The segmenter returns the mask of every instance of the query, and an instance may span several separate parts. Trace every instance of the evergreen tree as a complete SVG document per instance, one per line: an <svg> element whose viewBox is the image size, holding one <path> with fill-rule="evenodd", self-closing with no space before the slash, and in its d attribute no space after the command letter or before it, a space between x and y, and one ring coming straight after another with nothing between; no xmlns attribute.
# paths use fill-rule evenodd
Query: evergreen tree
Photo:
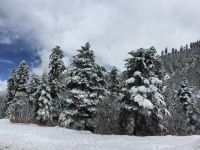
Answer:
<svg viewBox="0 0 200 150"><path fill-rule="evenodd" d="M31 79L29 87L30 85L30 92L29 90L30 94L35 94L38 90L38 88L41 83L40 77L37 75L33 73L31 76Z"/></svg>
<svg viewBox="0 0 200 150"><path fill-rule="evenodd" d="M42 84L40 88L41 88L41 91L38 102L38 107L36 119L42 122L42 123L46 123L52 119L52 99L50 93L50 89L49 85L48 76L44 73L42 77Z"/></svg>
<svg viewBox="0 0 200 150"><path fill-rule="evenodd" d="M52 50L52 54L51 52L50 58L49 69L50 67L49 76L51 81L52 81L59 78L59 76L65 69L64 63L62 59L64 57L63 50L60 50L62 49L58 46L57 46L53 49Z"/></svg>
<svg viewBox="0 0 200 150"><path fill-rule="evenodd" d="M193 98L192 91L192 90L189 86L188 82L185 78L181 85L180 90L178 92L179 101L182 105L182 110L185 114L187 112L187 108L190 104Z"/></svg>
<svg viewBox="0 0 200 150"><path fill-rule="evenodd" d="M183 51L183 47L181 45L180 50L181 51Z"/></svg>
<svg viewBox="0 0 200 150"><path fill-rule="evenodd" d="M25 60L24 60L20 63L18 71L18 80L19 86L23 86L28 82L29 78L28 70L29 68ZM21 88L23 87L18 87Z"/></svg>
<svg viewBox="0 0 200 150"><path fill-rule="evenodd" d="M38 103L39 97L41 93L41 80L39 76L35 74L32 74L30 83L29 88L29 97L30 111L31 115L30 116L31 120L34 120L35 119L38 108Z"/></svg>
<svg viewBox="0 0 200 150"><path fill-rule="evenodd" d="M10 77L7 82L7 89L6 104L6 108L7 106L6 111L6 115L9 119L10 117L10 116L14 110L12 109L14 109L13 106L13 98L14 98L17 86L17 70L15 69L13 69L10 75Z"/></svg>
<svg viewBox="0 0 200 150"><path fill-rule="evenodd" d="M27 87L27 83L29 78L28 69L29 68L26 62L26 61L23 60L20 64L17 73L17 84L18 82L15 93L13 100L12 107L14 111L13 111L11 116L11 120L17 122L28 122L29 116L30 115L29 112L30 107L29 106L29 97Z"/></svg>
<svg viewBox="0 0 200 150"><path fill-rule="evenodd" d="M123 99L124 104L121 110L121 115L125 121L122 121L121 124L122 128L125 125L125 127L131 124L134 128L133 131L135 135L152 135L159 134L161 128L160 124L164 114L168 113L164 99L162 95L162 84L161 63L156 55L156 51L154 47L149 48L151 49L145 49L141 48L136 51L130 51L131 58L127 59L126 62L127 74L128 78L125 82L125 87L124 89L125 95ZM127 122L127 115L129 116Z"/></svg>
<svg viewBox="0 0 200 150"><path fill-rule="evenodd" d="M60 77L62 73L63 73L66 68L65 69L64 63L62 59L64 57L63 50L58 46L56 46L52 51L50 56L50 60L49 67L50 68L49 75L50 91L51 96L53 99L52 108L53 106L52 114L53 112L53 120L57 122L58 121L58 117L60 112L59 113L60 106L59 108L61 102L59 98L60 91L62 88L61 84L59 84L63 81L60 82Z"/></svg>
<svg viewBox="0 0 200 150"><path fill-rule="evenodd" d="M175 53L175 48L172 48L172 53Z"/></svg>
<svg viewBox="0 0 200 150"><path fill-rule="evenodd" d="M109 79L109 91L112 93L119 93L120 91L120 81L117 68L115 67L113 67L109 75L110 76Z"/></svg>
<svg viewBox="0 0 200 150"><path fill-rule="evenodd" d="M189 134L193 133L194 134L196 130L198 125L198 121L197 117L199 112L198 108L196 106L195 98L193 94L192 93L192 88L190 87L189 86L188 82L185 78L181 85L181 87L178 93L179 102L180 106L180 111L179 113L183 115L186 119L186 123L182 130L188 133Z"/></svg>
<svg viewBox="0 0 200 150"><path fill-rule="evenodd" d="M70 127L78 129L83 129L87 130L94 131L95 125L95 118L99 101L103 98L105 82L103 77L102 68L98 66L95 62L95 58L94 53L90 48L90 44L86 42L85 46L82 46L78 51L79 53L75 56L74 57L72 65L72 69L70 71L70 76L67 82L67 87L69 91L67 101L66 99L67 104L66 105L67 107L65 112L61 114L61 120L63 120L64 124Z"/></svg>
<svg viewBox="0 0 200 150"><path fill-rule="evenodd" d="M165 51L165 55L169 54L168 53L168 48L166 46Z"/></svg>

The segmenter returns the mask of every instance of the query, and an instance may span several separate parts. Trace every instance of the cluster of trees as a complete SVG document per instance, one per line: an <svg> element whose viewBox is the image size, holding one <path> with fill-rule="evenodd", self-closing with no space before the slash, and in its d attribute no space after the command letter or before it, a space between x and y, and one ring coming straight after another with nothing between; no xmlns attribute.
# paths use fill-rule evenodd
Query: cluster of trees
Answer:
<svg viewBox="0 0 200 150"><path fill-rule="evenodd" d="M56 46L51 52L49 66L49 71L40 76L33 74L29 77L28 66L25 60L21 62L18 69L13 69L8 80L8 84L6 102L6 115L12 122L28 122L37 123L43 125L58 125L64 127L80 130L88 130L96 133L105 134L119 134L142 135L159 135L164 133L177 134L193 134L197 133L199 123L198 119L199 111L197 106L197 102L193 95L192 91L185 79L179 91L172 93L172 91L168 92L168 98L166 94L169 88L167 88L166 71L167 65L163 64L168 58L158 56L154 47L146 49L141 48L134 51L129 52L130 57L126 59L126 70L120 74L115 66L109 71L95 62L95 58L94 51L90 49L90 44L87 43L78 50L78 54L73 57L72 63L69 67L64 66L63 60L64 54L60 47ZM180 127L176 124L176 120L180 123ZM171 100L168 99L171 95Z"/></svg>
<svg viewBox="0 0 200 150"><path fill-rule="evenodd" d="M200 40L198 40L195 42L190 43L190 47L193 48L197 49L200 48Z"/></svg>
<svg viewBox="0 0 200 150"><path fill-rule="evenodd" d="M166 102L171 113L171 117L167 119L168 129L170 134L187 134L187 132L198 134L199 124L198 118L199 114L200 102L199 96L200 80L200 58L199 41L197 41L185 46L181 46L179 51L172 49L170 53L166 49L167 53L162 53L165 55L161 55L161 59L163 67L163 72L165 76L165 84L166 88L163 94ZM195 124L193 127L189 120L193 120L193 124ZM190 127L188 127L189 125L190 123ZM193 118L190 117L193 116Z"/></svg>

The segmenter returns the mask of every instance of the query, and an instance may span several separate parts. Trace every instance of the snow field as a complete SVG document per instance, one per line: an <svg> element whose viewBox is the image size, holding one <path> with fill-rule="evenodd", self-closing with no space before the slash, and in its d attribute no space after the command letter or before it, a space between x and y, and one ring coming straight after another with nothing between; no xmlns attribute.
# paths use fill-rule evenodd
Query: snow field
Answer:
<svg viewBox="0 0 200 150"><path fill-rule="evenodd" d="M57 127L43 127L31 124L27 125L23 124L14 124L3 118L0 122L0 150L200 150L200 136L188 136L184 137L170 136L165 136L143 137L128 136L108 135L98 135L85 131L78 131Z"/></svg>

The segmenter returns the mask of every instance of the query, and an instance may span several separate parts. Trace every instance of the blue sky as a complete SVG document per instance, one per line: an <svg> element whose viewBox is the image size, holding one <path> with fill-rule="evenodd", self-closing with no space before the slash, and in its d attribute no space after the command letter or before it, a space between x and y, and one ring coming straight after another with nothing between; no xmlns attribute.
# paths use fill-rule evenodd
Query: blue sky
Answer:
<svg viewBox="0 0 200 150"><path fill-rule="evenodd" d="M38 56L33 53L35 51L37 51L25 41L21 39L17 39L17 40L12 41L12 43L0 43L0 69L1 67L0 75L0 79L3 80L7 80L12 69L14 68L18 68L19 63L23 60L26 60L29 65L30 69L30 70L38 65L39 65L40 60ZM0 37L2 36L1 34Z"/></svg>
<svg viewBox="0 0 200 150"><path fill-rule="evenodd" d="M200 39L200 15L199 10L200 0L192 0L188 1L184 0L110 0L75 0L77 1L66 0L1 0L0 9L0 92L5 89L9 71L13 67L18 66L20 61L24 58L29 63L31 71L40 74L48 68L50 50L57 45L60 45L63 50L65 55L64 60L65 64L69 65L71 56L75 55L77 50L82 45L89 41L96 55L96 61L101 64L107 66L115 66L122 70L124 69L124 59L128 57L128 52L141 47L147 48L154 46L159 53L168 46L169 50L172 48L178 48L182 45L188 44Z"/></svg>

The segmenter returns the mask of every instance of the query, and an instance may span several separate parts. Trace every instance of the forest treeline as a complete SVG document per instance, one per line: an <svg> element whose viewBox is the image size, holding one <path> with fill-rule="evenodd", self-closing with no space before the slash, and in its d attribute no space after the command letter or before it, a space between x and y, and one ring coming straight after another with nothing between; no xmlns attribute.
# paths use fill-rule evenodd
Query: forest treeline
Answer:
<svg viewBox="0 0 200 150"><path fill-rule="evenodd" d="M7 83L7 94L1 109L1 116L8 118L13 122L20 123L35 123L40 125L57 126L80 130L88 130L95 133L104 134L123 134L143 136L150 135L167 135L165 134L180 135L199 134L199 97L200 79L199 72L200 42L198 41L190 44L190 46L181 47L179 51L174 49L169 53L167 47L159 56L155 48L151 47L146 49L142 48L128 52L130 57L125 59L125 71L121 72L114 66L109 72L102 66L96 63L94 51L91 48L89 43L87 43L79 49L73 58L70 66L65 66L63 62L63 50L58 46L52 49L49 58L49 71L43 73L41 77L35 74L29 75L29 69L28 64L24 60L20 63L18 68L14 68L11 73Z"/></svg>

